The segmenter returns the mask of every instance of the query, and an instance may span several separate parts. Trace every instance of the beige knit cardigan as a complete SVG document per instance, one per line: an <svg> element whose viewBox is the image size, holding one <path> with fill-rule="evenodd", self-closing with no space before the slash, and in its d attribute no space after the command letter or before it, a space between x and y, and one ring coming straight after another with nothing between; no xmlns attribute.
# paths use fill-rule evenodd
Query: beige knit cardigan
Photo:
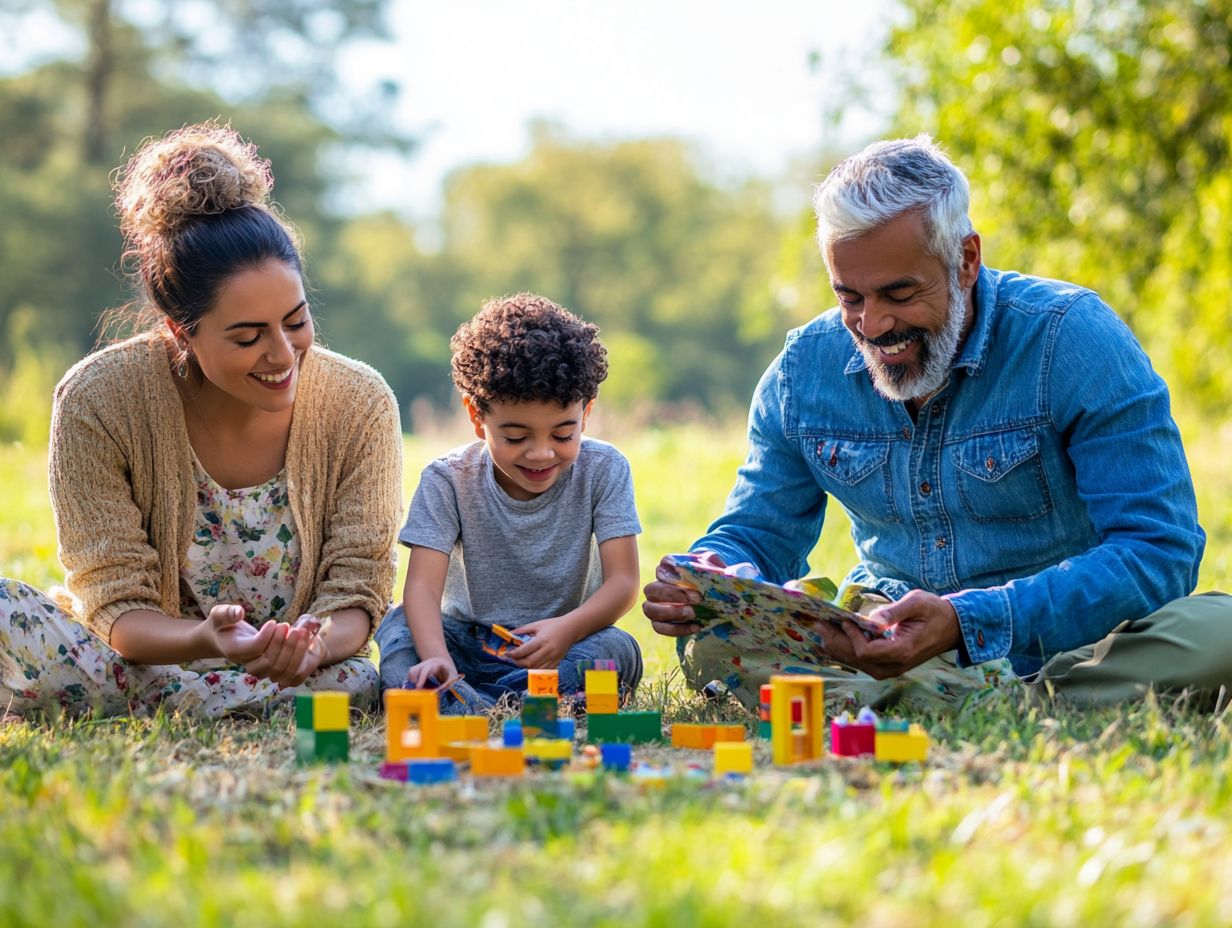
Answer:
<svg viewBox="0 0 1232 928"><path fill-rule="evenodd" d="M55 390L50 443L49 483L58 536L59 557L65 569L70 607L77 618L107 642L117 617L134 609L149 609L180 617L180 571L190 544L197 504L192 455L183 410L164 340L157 333L138 336L88 356L69 370ZM401 433L396 399L379 374L365 365L314 345L302 361L286 457L289 504L301 544L301 563L286 619L292 621L305 612L321 615L350 606L366 610L375 626L390 604L395 570L394 544L401 514Z"/></svg>

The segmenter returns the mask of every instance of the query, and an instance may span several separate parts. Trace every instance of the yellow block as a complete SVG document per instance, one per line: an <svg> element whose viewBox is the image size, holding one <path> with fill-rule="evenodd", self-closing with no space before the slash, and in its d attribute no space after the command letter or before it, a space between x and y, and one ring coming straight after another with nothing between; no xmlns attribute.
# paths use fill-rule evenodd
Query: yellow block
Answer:
<svg viewBox="0 0 1232 928"><path fill-rule="evenodd" d="M529 669L528 674L528 694L533 695L558 695L559 690L558 671L554 669Z"/></svg>
<svg viewBox="0 0 1232 928"><path fill-rule="evenodd" d="M471 751L471 773L476 776L522 776L525 766L524 755L522 749L490 745L477 745Z"/></svg>
<svg viewBox="0 0 1232 928"><path fill-rule="evenodd" d="M313 728L318 731L347 731L349 727L349 694L342 692L319 692L313 694Z"/></svg>
<svg viewBox="0 0 1232 928"><path fill-rule="evenodd" d="M441 716L438 723L439 741L445 743L460 741L486 741L489 736L489 728L488 719L484 716Z"/></svg>
<svg viewBox="0 0 1232 928"><path fill-rule="evenodd" d="M619 710L619 697L615 694L606 694L602 693L594 694L587 692L586 697L587 713L592 714L616 714Z"/></svg>
<svg viewBox="0 0 1232 928"><path fill-rule="evenodd" d="M609 694L617 697L619 692L617 671L611 670L586 670L585 675L585 691L588 696L595 694Z"/></svg>
<svg viewBox="0 0 1232 928"><path fill-rule="evenodd" d="M529 739L524 742L523 750L526 756L538 758L542 760L569 760L572 756L572 743L562 739Z"/></svg>
<svg viewBox="0 0 1232 928"><path fill-rule="evenodd" d="M417 758L439 758L440 737L438 727L440 721L438 696L434 691L418 690L392 689L385 692L387 749L387 761L394 762Z"/></svg>
<svg viewBox="0 0 1232 928"><path fill-rule="evenodd" d="M822 738L824 707L824 681L819 675L771 675L771 713L773 762L781 766L820 759L823 755ZM802 706L801 720L793 730L792 705L797 702Z"/></svg>
<svg viewBox="0 0 1232 928"><path fill-rule="evenodd" d="M913 723L907 732L877 731L875 735L875 760L902 763L926 760L929 746L929 739L925 730L919 725Z"/></svg>
<svg viewBox="0 0 1232 928"><path fill-rule="evenodd" d="M731 741L727 742L719 742L714 745L714 775L722 775L728 773L737 773L746 774L751 773L753 765L752 744L745 741Z"/></svg>

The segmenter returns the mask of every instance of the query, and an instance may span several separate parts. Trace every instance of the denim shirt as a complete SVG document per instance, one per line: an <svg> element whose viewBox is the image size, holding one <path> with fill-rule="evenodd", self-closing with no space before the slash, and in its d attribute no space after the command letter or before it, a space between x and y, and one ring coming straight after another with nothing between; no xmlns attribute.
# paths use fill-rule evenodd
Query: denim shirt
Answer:
<svg viewBox="0 0 1232 928"><path fill-rule="evenodd" d="M692 549L716 551L728 564L750 560L775 583L804 576L831 495L848 512L859 562L846 579L879 589L896 599L915 587L947 597L958 615L965 663L1008 657L1019 674L1033 672L1054 654L1095 642L1125 620L1138 619L1194 589L1205 541L1179 432L1170 414L1168 390L1127 327L1093 292L1070 284L981 268L975 289L975 318L943 388L923 405L914 421L904 404L876 394L863 358L834 308L792 332L757 387L750 414L750 448L724 512Z"/></svg>

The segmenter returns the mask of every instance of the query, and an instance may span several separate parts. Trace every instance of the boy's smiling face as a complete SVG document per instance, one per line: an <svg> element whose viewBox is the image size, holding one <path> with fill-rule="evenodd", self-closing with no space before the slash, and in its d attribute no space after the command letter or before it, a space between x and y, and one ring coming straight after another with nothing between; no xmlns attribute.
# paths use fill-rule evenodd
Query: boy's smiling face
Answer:
<svg viewBox="0 0 1232 928"><path fill-rule="evenodd" d="M488 412L482 412L470 397L463 397L464 404L478 437L484 440L494 464L496 481L512 499L530 500L547 491L576 460L591 402L580 401L566 407L554 402L530 402L490 403Z"/></svg>

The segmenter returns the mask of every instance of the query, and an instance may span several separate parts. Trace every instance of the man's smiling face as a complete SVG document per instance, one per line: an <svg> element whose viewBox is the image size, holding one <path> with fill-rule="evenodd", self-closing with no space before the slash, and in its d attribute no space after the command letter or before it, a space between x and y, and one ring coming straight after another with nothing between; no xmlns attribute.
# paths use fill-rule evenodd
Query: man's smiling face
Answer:
<svg viewBox="0 0 1232 928"><path fill-rule="evenodd" d="M888 399L905 401L928 396L943 386L968 323L969 293L979 269L978 237L970 236L964 245L963 262L955 269L948 269L943 261L929 251L927 231L922 214L912 210L864 234L827 244L826 255L832 286L841 305L843 322L865 359L876 390Z"/></svg>

